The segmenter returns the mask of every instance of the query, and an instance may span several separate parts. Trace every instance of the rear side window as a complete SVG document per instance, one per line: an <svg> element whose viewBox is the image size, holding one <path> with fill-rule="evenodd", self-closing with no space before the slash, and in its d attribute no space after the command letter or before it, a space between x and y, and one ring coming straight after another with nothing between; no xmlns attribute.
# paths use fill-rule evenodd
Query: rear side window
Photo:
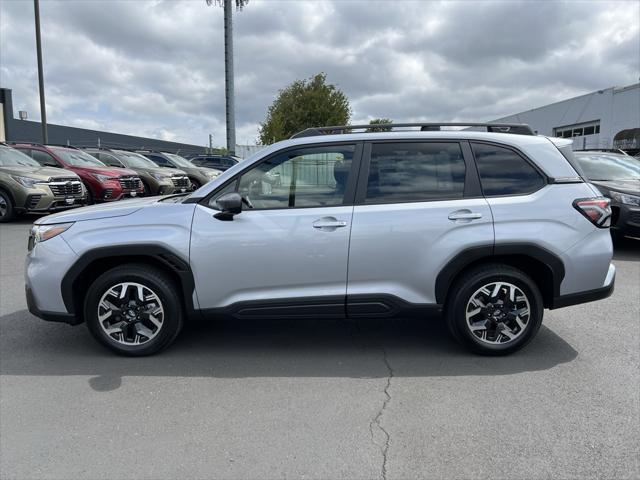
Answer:
<svg viewBox="0 0 640 480"><path fill-rule="evenodd" d="M513 150L503 147L485 144L473 143L473 150L481 181L483 191L485 196L519 195L533 193L544 186L545 181L541 174L521 156Z"/></svg>
<svg viewBox="0 0 640 480"><path fill-rule="evenodd" d="M462 198L464 193L465 173L466 167L459 143L385 143L372 145L372 149L365 203L370 204L425 201Z"/></svg>

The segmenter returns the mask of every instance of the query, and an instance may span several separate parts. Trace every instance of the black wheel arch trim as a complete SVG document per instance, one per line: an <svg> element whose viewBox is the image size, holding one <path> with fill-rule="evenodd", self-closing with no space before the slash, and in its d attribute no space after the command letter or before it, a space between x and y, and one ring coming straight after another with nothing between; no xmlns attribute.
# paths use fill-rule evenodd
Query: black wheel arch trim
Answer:
<svg viewBox="0 0 640 480"><path fill-rule="evenodd" d="M529 257L545 265L551 272L553 280L553 297L560 297L560 286L565 275L565 269L564 264L558 256L546 249L535 244L527 243L507 243L501 244L483 245L469 248L460 252L445 265L436 278L435 289L436 303L444 304L449 289L457 275L474 262L512 256Z"/></svg>
<svg viewBox="0 0 640 480"><path fill-rule="evenodd" d="M179 280L182 295L187 317L193 316L198 311L193 303L193 293L195 289L195 282L190 265L176 254L167 248L156 244L139 244L137 245L123 245L107 247L102 247L90 250L80 256L63 277L61 284L62 299L69 314L80 318L83 313L76 308L75 282L98 261L117 258L124 260L116 263L126 263L127 256L137 263L146 258L161 264L175 275Z"/></svg>

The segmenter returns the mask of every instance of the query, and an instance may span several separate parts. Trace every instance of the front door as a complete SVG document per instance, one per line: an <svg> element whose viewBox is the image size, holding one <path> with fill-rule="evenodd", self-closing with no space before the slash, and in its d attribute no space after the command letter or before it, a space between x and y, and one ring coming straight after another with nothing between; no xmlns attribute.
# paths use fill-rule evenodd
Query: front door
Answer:
<svg viewBox="0 0 640 480"><path fill-rule="evenodd" d="M215 192L208 205L197 205L193 222L190 259L195 278L197 299L201 308L209 313L230 313L242 317L267 316L344 315L349 237L353 210L352 204L361 147L355 144L289 149L275 154L243 171ZM214 218L217 197L234 190L243 197L244 210L231 221L222 221Z"/></svg>

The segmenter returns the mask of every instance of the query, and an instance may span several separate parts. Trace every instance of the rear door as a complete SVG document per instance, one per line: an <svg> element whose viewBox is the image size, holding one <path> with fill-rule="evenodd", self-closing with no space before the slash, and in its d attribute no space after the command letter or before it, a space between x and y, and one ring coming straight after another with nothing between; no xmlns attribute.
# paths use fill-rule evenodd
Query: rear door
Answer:
<svg viewBox="0 0 640 480"><path fill-rule="evenodd" d="M477 173L468 142L433 140L435 141L375 142L366 144L356 197L351 234L347 291L347 311L350 316L389 315L399 308L429 306L437 303L435 288L436 277L446 263L463 250L475 247L491 249L494 241L493 222L491 211L481 192Z"/></svg>

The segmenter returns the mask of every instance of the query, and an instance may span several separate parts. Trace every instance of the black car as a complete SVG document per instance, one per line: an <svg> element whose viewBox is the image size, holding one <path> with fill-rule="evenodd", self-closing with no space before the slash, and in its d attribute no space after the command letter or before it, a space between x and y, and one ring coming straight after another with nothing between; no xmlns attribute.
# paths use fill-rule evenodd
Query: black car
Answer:
<svg viewBox="0 0 640 480"><path fill-rule="evenodd" d="M612 213L612 233L622 235L640 237L640 159L628 155L593 151L582 151L573 153L587 178L587 179L599 189L603 195L611 199Z"/></svg>
<svg viewBox="0 0 640 480"><path fill-rule="evenodd" d="M220 155L199 155L192 158L191 157L190 162L197 166L217 169L218 170L224 171L232 167L241 161L239 157Z"/></svg>

